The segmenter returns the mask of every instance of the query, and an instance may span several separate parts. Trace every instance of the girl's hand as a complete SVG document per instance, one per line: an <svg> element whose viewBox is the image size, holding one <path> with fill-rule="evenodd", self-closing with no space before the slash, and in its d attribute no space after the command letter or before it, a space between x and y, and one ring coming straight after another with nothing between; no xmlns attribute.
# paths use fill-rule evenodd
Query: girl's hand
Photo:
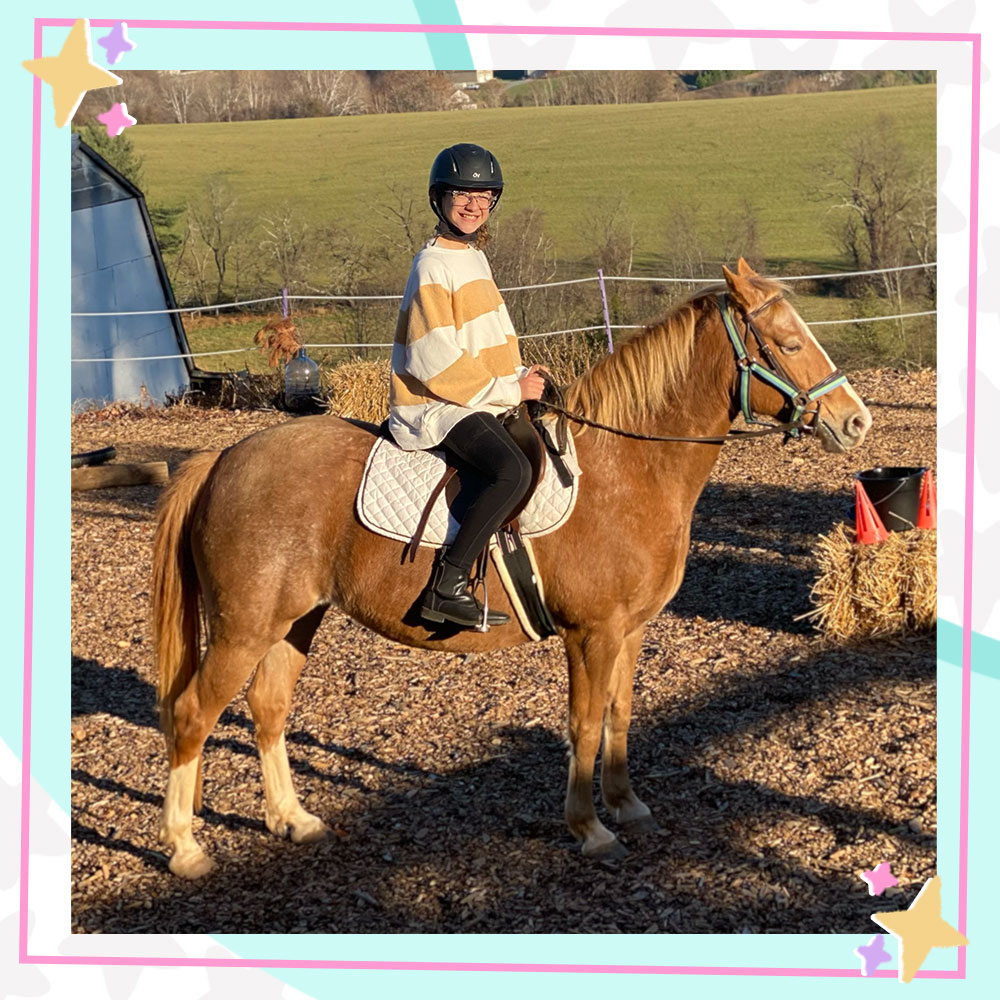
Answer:
<svg viewBox="0 0 1000 1000"><path fill-rule="evenodd" d="M518 382L521 394L521 401L532 400L539 400L544 392L545 384L543 378L537 373L541 366L532 366L528 371Z"/></svg>

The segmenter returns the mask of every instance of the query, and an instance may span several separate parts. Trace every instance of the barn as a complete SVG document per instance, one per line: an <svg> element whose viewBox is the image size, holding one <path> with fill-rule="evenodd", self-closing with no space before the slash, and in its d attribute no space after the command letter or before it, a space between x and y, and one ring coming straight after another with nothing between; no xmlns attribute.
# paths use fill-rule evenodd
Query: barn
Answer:
<svg viewBox="0 0 1000 1000"><path fill-rule="evenodd" d="M72 138L71 202L72 406L76 408L112 401L137 401L148 398L161 402L188 389L192 369L190 351L178 314L162 312L176 305L142 192L75 134Z"/></svg>

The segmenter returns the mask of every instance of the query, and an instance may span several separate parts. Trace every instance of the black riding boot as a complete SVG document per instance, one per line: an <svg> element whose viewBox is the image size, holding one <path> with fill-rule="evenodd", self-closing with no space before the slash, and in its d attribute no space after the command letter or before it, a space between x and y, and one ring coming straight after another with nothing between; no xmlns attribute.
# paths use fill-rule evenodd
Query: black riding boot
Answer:
<svg viewBox="0 0 1000 1000"><path fill-rule="evenodd" d="M421 618L438 623L447 621L466 627L477 627L482 623L483 608L471 593L469 572L456 567L439 555L430 581L424 593L421 609ZM509 616L500 611L488 610L487 625L501 625L510 621Z"/></svg>

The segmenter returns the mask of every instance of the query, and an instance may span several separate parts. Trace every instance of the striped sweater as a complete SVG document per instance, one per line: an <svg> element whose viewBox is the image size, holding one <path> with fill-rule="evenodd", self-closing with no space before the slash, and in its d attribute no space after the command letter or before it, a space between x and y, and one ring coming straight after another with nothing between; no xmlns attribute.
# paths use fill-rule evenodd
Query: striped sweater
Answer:
<svg viewBox="0 0 1000 1000"><path fill-rule="evenodd" d="M483 251L472 248L452 249L428 244L415 256L398 317L391 360L389 429L397 444L405 450L435 448L455 424L474 410L500 414L521 402L518 380L524 373L515 332Z"/></svg>

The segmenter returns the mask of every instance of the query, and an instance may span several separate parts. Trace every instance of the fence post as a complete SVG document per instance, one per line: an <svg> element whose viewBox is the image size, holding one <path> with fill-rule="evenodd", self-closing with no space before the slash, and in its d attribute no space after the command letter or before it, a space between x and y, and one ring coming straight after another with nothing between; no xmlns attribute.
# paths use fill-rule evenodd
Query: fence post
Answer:
<svg viewBox="0 0 1000 1000"><path fill-rule="evenodd" d="M603 270L598 267L598 275L603 308L603 313L607 336L609 353L613 353L614 349L610 324Z"/></svg>
<svg viewBox="0 0 1000 1000"><path fill-rule="evenodd" d="M284 319L287 319L289 315L288 298L288 287L282 289L282 314Z"/></svg>

